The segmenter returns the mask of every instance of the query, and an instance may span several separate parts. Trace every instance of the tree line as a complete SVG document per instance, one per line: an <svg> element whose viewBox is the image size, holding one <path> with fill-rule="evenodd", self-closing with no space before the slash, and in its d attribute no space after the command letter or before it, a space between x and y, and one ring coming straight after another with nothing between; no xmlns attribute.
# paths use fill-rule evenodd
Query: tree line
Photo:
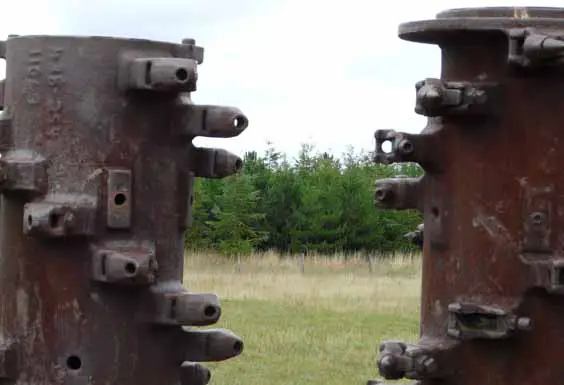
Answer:
<svg viewBox="0 0 564 385"><path fill-rule="evenodd" d="M383 253L414 248L403 235L414 229L423 220L419 212L376 209L373 204L374 180L402 175L419 177L423 170L415 164L374 165L370 153L357 152L352 147L340 157L324 152L318 152L313 145L304 144L296 158L291 159L271 146L261 155L255 152L248 152L243 155L244 165L242 171L224 179L197 179L194 188L193 221L191 229L186 232L186 246L193 250L214 250L227 255L243 255L258 251L274 250L280 253L303 253L313 252L318 254L353 253Z"/></svg>

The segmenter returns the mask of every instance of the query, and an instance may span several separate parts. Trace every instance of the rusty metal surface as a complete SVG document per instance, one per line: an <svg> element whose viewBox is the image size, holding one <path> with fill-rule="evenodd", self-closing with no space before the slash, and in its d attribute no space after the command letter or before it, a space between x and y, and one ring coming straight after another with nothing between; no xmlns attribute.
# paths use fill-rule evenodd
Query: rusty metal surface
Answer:
<svg viewBox="0 0 564 385"><path fill-rule="evenodd" d="M237 108L192 105L189 93L196 90L197 66L203 59L203 49L188 38L179 44L130 39L60 36L13 36L0 44L0 53L7 61L7 77L1 88L3 111L0 117L0 186L2 194L0 220L0 378L15 384L136 384L207 384L211 373L198 362L219 361L239 355L243 349L242 339L223 329L192 329L216 323L222 313L219 300L214 293L194 293L183 287L183 233L190 222L193 177L224 177L242 168L239 157L219 149L194 148L192 141L195 136L234 137L247 128L247 119Z"/></svg>
<svg viewBox="0 0 564 385"><path fill-rule="evenodd" d="M378 361L379 373L386 379L407 378L416 380L422 385L442 384L447 385L519 385L560 383L564 377L564 368L560 361L564 348L564 173L561 166L564 162L564 88L559 85L564 72L564 9L522 7L446 10L435 19L402 24L399 28L400 37L411 41L437 44L441 47L442 67L440 79L426 79L415 86L415 112L429 117L428 124L419 135L382 131L376 133L376 162L420 162L426 174L418 180L377 181L375 203L390 209L423 208L424 226L408 235L423 244L423 259L420 342L413 345L392 341L383 343ZM392 153L382 156L382 138L392 141ZM409 153L398 144L410 140ZM396 194L381 193L383 187Z"/></svg>

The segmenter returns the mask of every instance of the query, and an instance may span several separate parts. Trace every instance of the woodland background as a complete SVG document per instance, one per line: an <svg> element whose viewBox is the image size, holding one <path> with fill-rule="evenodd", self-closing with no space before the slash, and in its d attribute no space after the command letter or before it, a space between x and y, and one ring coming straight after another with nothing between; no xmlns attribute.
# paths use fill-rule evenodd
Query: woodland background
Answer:
<svg viewBox="0 0 564 385"><path fill-rule="evenodd" d="M375 208L373 203L374 183L376 179L402 175L407 176L420 176L423 171L418 165L409 163L389 165L373 164L371 153L357 152L352 148L339 156L325 152L318 152L312 144L304 144L296 158L290 159L270 145L264 153L249 152L243 155L244 165L242 172L224 179L197 179L195 187L192 228L186 233L187 247L190 251L202 251L211 250L226 255L244 255L265 251L272 251L282 254L308 253L323 254L387 255L395 251L408 251L414 248L403 235L412 230L423 220L419 212L386 210Z"/></svg>

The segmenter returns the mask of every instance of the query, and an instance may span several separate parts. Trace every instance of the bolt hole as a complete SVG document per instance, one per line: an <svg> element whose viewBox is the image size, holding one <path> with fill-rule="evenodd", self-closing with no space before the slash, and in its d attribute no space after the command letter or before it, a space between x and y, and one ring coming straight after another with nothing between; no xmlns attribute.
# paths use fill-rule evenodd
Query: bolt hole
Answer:
<svg viewBox="0 0 564 385"><path fill-rule="evenodd" d="M178 81L183 82L185 82L188 78L188 72L186 69L182 68L176 70L175 75Z"/></svg>
<svg viewBox="0 0 564 385"><path fill-rule="evenodd" d="M377 188L375 191L375 196L378 201L381 201L385 199L386 195L386 189L382 188Z"/></svg>
<svg viewBox="0 0 564 385"><path fill-rule="evenodd" d="M243 342L241 341L236 341L233 345L233 350L235 354L240 354L243 350Z"/></svg>
<svg viewBox="0 0 564 385"><path fill-rule="evenodd" d="M79 370L82 366L82 362L80 357L75 355L72 355L67 358L66 363L67 367L72 370Z"/></svg>
<svg viewBox="0 0 564 385"><path fill-rule="evenodd" d="M412 152L414 148L412 143L409 141L406 140L401 143L401 151L405 153L410 153Z"/></svg>
<svg viewBox="0 0 564 385"><path fill-rule="evenodd" d="M49 215L49 226L52 228L56 228L60 226L61 224L62 215L54 213L53 213Z"/></svg>
<svg viewBox="0 0 564 385"><path fill-rule="evenodd" d="M248 123L248 121L245 116L239 115L233 119L233 127L239 130L241 130L247 127Z"/></svg>
<svg viewBox="0 0 564 385"><path fill-rule="evenodd" d="M392 151L392 142L389 140L387 140L381 143L381 151L387 154L391 153Z"/></svg>
<svg viewBox="0 0 564 385"><path fill-rule="evenodd" d="M120 206L124 204L125 204L126 200L127 200L126 195L122 193L117 193L114 198L114 202L116 206Z"/></svg>
<svg viewBox="0 0 564 385"><path fill-rule="evenodd" d="M28 215L27 220L28 225L31 227L33 223L33 219L32 215Z"/></svg>
<svg viewBox="0 0 564 385"><path fill-rule="evenodd" d="M434 218L438 218L440 213L438 208L436 207L432 207L431 210L431 214Z"/></svg>
<svg viewBox="0 0 564 385"><path fill-rule="evenodd" d="M131 275L135 274L137 269L136 264L132 262L127 262L129 263L126 263L124 268L127 274Z"/></svg>
<svg viewBox="0 0 564 385"><path fill-rule="evenodd" d="M209 305L211 306L206 306L204 310L204 313L206 317L214 317L217 313L217 308L214 306L213 306Z"/></svg>

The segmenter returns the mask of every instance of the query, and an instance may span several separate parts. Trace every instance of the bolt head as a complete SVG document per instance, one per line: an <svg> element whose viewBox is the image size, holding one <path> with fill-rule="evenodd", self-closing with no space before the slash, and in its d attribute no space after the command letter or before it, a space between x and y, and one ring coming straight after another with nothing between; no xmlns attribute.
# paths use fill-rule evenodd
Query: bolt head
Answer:
<svg viewBox="0 0 564 385"><path fill-rule="evenodd" d="M516 322L518 331L519 330L523 330L524 331L531 330L532 326L532 321L530 318L526 317L519 317Z"/></svg>

